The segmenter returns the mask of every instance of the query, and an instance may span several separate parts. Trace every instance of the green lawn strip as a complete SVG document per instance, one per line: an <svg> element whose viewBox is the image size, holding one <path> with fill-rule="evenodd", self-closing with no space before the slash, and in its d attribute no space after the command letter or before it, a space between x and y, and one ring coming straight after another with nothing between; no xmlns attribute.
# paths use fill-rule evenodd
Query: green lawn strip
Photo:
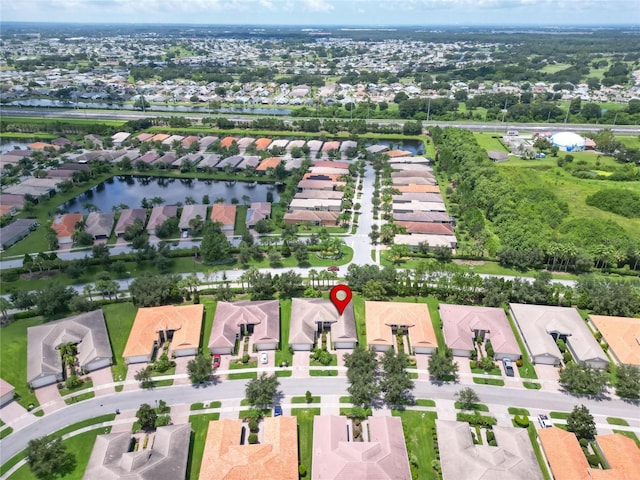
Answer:
<svg viewBox="0 0 640 480"><path fill-rule="evenodd" d="M319 396L312 396L311 398L312 402L307 402L306 397L302 396L291 397L291 403L296 404L305 404L310 403L312 404L321 402L321 397Z"/></svg>
<svg viewBox="0 0 640 480"><path fill-rule="evenodd" d="M522 362L522 366L518 367L519 374L521 378L526 378L537 379L537 375L534 367L530 360L528 355L527 350L513 319L512 318L509 312L506 312L507 317L514 335L518 343L520 349ZM526 388L530 388L528 387L525 385Z"/></svg>
<svg viewBox="0 0 640 480"><path fill-rule="evenodd" d="M488 375L501 376L501 372L499 368L500 367L495 366L489 371L488 372L482 369L475 366L471 368L471 372L477 374L483 374ZM471 366L477 364L474 362L470 362Z"/></svg>
<svg viewBox="0 0 640 480"><path fill-rule="evenodd" d="M221 403L220 401L210 401L212 402L207 402L209 405L205 407L205 404L202 402L198 402L191 405L190 410L193 411L206 409L211 408L220 408L222 404Z"/></svg>
<svg viewBox="0 0 640 480"><path fill-rule="evenodd" d="M396 410L392 410L392 415L400 418L402 422L408 456L411 462L415 462L415 466L411 465L412 477L415 480L436 480L440 478L432 466L432 461L437 459L436 452L436 442L434 438L436 430L435 423L437 416L435 412L400 411Z"/></svg>
<svg viewBox="0 0 640 480"><path fill-rule="evenodd" d="M174 366L175 367L171 367L166 370L162 372L157 371L151 368L149 371L151 377L160 377L172 375L175 375L176 367Z"/></svg>
<svg viewBox="0 0 640 480"><path fill-rule="evenodd" d="M279 347L275 354L275 365L280 366L284 361L289 366L291 366L293 362L293 354L290 352L288 343L291 315L291 299L279 299L280 307L280 340Z"/></svg>
<svg viewBox="0 0 640 480"><path fill-rule="evenodd" d="M352 403L352 399L351 396L343 396L339 397L339 403L345 403L350 404Z"/></svg>
<svg viewBox="0 0 640 480"><path fill-rule="evenodd" d="M527 431L542 474L545 480L553 480L549 472L545 458L542 453L540 445L538 442L536 428L532 423L527 427Z"/></svg>
<svg viewBox="0 0 640 480"><path fill-rule="evenodd" d="M563 412L551 411L549 414L550 418L557 419L566 419L569 417L570 413L568 412Z"/></svg>
<svg viewBox="0 0 640 480"><path fill-rule="evenodd" d="M415 406L430 407L435 407L436 405L435 401L434 401L430 399L416 399L414 403Z"/></svg>
<svg viewBox="0 0 640 480"><path fill-rule="evenodd" d="M629 431L625 431L613 429L613 433L617 433L625 436L633 440L640 449L640 440L637 435L633 432Z"/></svg>
<svg viewBox="0 0 640 480"><path fill-rule="evenodd" d="M352 299L352 303L354 310L354 317L356 322L356 326L358 341L358 345L367 345L366 338L365 305L364 300L360 294L354 292Z"/></svg>
<svg viewBox="0 0 640 480"><path fill-rule="evenodd" d="M339 411L339 415L348 417L351 416L352 412L353 412L354 408L340 408ZM365 408L365 412L366 416L371 416L372 414L372 409L370 408ZM358 407L359 412L358 413L361 411Z"/></svg>
<svg viewBox="0 0 640 480"><path fill-rule="evenodd" d="M28 386L26 377L27 373L27 329L33 326L40 325L43 321L43 317L34 317L15 321L2 327L0 331L0 363L2 366L2 378L15 387L15 399L22 407L27 408L32 405L37 407L39 404L33 391Z"/></svg>
<svg viewBox="0 0 640 480"><path fill-rule="evenodd" d="M629 424L625 419L614 417L606 417L607 423L608 423L612 425L629 426Z"/></svg>
<svg viewBox="0 0 640 480"><path fill-rule="evenodd" d="M59 390L59 393L61 397L65 397L65 396L79 392L83 390L93 388L93 382L90 378L89 380L85 381L79 386L75 388L71 389L63 388Z"/></svg>
<svg viewBox="0 0 640 480"><path fill-rule="evenodd" d="M530 382L524 381L523 384L524 387L528 389L532 389L536 390L541 389L541 384L534 382Z"/></svg>
<svg viewBox="0 0 640 480"><path fill-rule="evenodd" d="M309 370L309 376L335 376L339 375L337 370Z"/></svg>
<svg viewBox="0 0 640 480"><path fill-rule="evenodd" d="M271 417L272 415L272 411L271 407L266 409L259 409L262 413L263 418L264 417ZM247 418L250 412L249 408L248 410L243 410L239 411L238 419L243 419Z"/></svg>
<svg viewBox="0 0 640 480"><path fill-rule="evenodd" d="M204 322L202 326L202 332L200 338L200 353L210 354L208 345L211 334L211 330L213 327L213 318L216 312L216 307L218 306L218 302L212 298L202 296L200 299L200 303L204 305Z"/></svg>
<svg viewBox="0 0 640 480"><path fill-rule="evenodd" d="M102 307L113 354L114 364L111 368L114 381L121 381L125 380L127 372L127 364L125 363L122 355L134 320L138 309L130 302L125 303L110 304Z"/></svg>
<svg viewBox="0 0 640 480"><path fill-rule="evenodd" d="M276 377L291 377L292 375L292 371L290 370L276 370L275 373Z"/></svg>
<svg viewBox="0 0 640 480"><path fill-rule="evenodd" d="M7 427L0 431L0 439L2 439L6 437L12 433L13 432L13 428L11 427Z"/></svg>
<svg viewBox="0 0 640 480"><path fill-rule="evenodd" d="M505 384L504 380L499 379L487 378L483 378L473 377L473 379L474 383L479 384L489 385L496 386L504 386Z"/></svg>
<svg viewBox="0 0 640 480"><path fill-rule="evenodd" d="M257 372L243 372L239 373L232 373L228 374L228 380L245 379L253 379L257 378ZM229 363L229 370L236 370L253 368L257 368L257 361L251 361L246 364L238 363L234 361Z"/></svg>
<svg viewBox="0 0 640 480"><path fill-rule="evenodd" d="M313 430L314 416L322 414L320 408L296 408L291 410L291 415L297 417L299 440L298 439L299 451L299 464L304 465L307 471L306 479L311 477L313 438Z"/></svg>
<svg viewBox="0 0 640 480"><path fill-rule="evenodd" d="M247 230L246 221L246 216L248 208L246 205L237 204L236 207L236 217L235 222L234 235L240 235L244 234Z"/></svg>
<svg viewBox="0 0 640 480"><path fill-rule="evenodd" d="M250 406L251 404L248 399L244 398L246 399L242 399L240 403L240 406Z"/></svg>
<svg viewBox="0 0 640 480"><path fill-rule="evenodd" d="M466 410L472 410L476 411L489 412L489 409L487 405L478 403L473 405L472 408ZM455 402L454 405L456 409L460 409L463 410L463 408L460 402Z"/></svg>
<svg viewBox="0 0 640 480"><path fill-rule="evenodd" d="M85 393L79 394L65 399L65 403L68 405L74 404L95 397L95 393L93 392L89 392Z"/></svg>
<svg viewBox="0 0 640 480"><path fill-rule="evenodd" d="M209 423L211 421L218 420L220 413L211 413L207 414L192 415L188 418L192 428L191 441L189 445L189 452L187 466L186 478L190 480L197 480L199 476Z"/></svg>
<svg viewBox="0 0 640 480"><path fill-rule="evenodd" d="M530 414L528 410L523 408L515 407L508 407L508 412L513 415L529 416Z"/></svg>
<svg viewBox="0 0 640 480"><path fill-rule="evenodd" d="M438 346L440 352L444 351L446 347L446 344L442 327L442 322L440 316L438 307L440 302L434 297L430 296L423 300L427 302L431 320L437 340ZM424 299L419 297L419 302Z"/></svg>

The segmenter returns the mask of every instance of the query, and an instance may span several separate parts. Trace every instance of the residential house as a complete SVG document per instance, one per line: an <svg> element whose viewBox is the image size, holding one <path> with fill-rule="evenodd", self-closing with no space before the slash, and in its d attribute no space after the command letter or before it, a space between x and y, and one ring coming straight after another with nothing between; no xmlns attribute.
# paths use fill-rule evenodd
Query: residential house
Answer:
<svg viewBox="0 0 640 480"><path fill-rule="evenodd" d="M110 236L113 228L115 216L113 212L91 212L87 217L85 224L85 231L91 235L95 240L100 239L108 239Z"/></svg>
<svg viewBox="0 0 640 480"><path fill-rule="evenodd" d="M77 223L83 220L83 215L79 213L70 214L56 215L53 220L51 228L56 232L57 239L60 245L72 243L73 241L72 236L76 228Z"/></svg>
<svg viewBox="0 0 640 480"><path fill-rule="evenodd" d="M295 350L312 350L316 342L316 338L324 332L328 332L331 345L336 349L353 349L357 344L357 334L353 306L350 302L341 315L334 305L328 299L314 298L293 298L291 308L291 319L288 343Z"/></svg>
<svg viewBox="0 0 640 480"><path fill-rule="evenodd" d="M190 423L179 425L172 425L157 427L150 442L138 438L137 449L131 450L132 436L130 432L110 433L97 436L83 476L83 480L173 480L186 477L191 436L191 428Z"/></svg>
<svg viewBox="0 0 640 480"><path fill-rule="evenodd" d="M138 208L133 209L126 209L121 211L118 221L114 230L117 236L121 236L124 234L127 227L134 224L136 220L141 220L143 227L146 222L147 214L146 209Z"/></svg>
<svg viewBox="0 0 640 480"><path fill-rule="evenodd" d="M330 200L328 199L341 200L344 196L344 192L340 191L322 190L306 190L299 192L295 192L294 199L323 199Z"/></svg>
<svg viewBox="0 0 640 480"><path fill-rule="evenodd" d="M437 341L427 305L421 303L383 302L365 301L365 312L367 339L368 347L381 352L397 346L397 335L409 335L408 354L425 353L433 353L437 347Z"/></svg>
<svg viewBox="0 0 640 480"><path fill-rule="evenodd" d="M213 222L220 222L222 231L233 233L235 225L236 209L237 211L236 205L228 205L217 203L212 206L212 209L210 217Z"/></svg>
<svg viewBox="0 0 640 480"><path fill-rule="evenodd" d="M4 227L0 227L0 248L6 249L13 245L23 238L29 235L38 225L37 221L34 219L17 219Z"/></svg>
<svg viewBox="0 0 640 480"><path fill-rule="evenodd" d="M395 223L399 227L404 228L407 234L422 234L445 235L454 235L453 227L451 225L444 223L409 222L397 221Z"/></svg>
<svg viewBox="0 0 640 480"><path fill-rule="evenodd" d="M156 349L161 349L166 342L170 342L168 355L183 356L196 355L199 347L205 305L197 304L196 305L166 306L139 308L129 335L123 354L124 359L127 364L153 361L152 355Z"/></svg>
<svg viewBox="0 0 640 480"><path fill-rule="evenodd" d="M340 188L345 186L345 182L338 182L323 180L301 180L298 184L298 191L313 190L329 190L327 191L339 190Z"/></svg>
<svg viewBox="0 0 640 480"><path fill-rule="evenodd" d="M629 364L640 366L640 318L621 317L594 315L589 315L589 322L598 330L609 347L608 351L615 359L620 364Z"/></svg>
<svg viewBox="0 0 640 480"><path fill-rule="evenodd" d="M311 198L305 199L299 198L295 198L291 200L289 207L291 211L298 210L327 211L340 212L342 203L342 200L338 199L331 199Z"/></svg>
<svg viewBox="0 0 640 480"><path fill-rule="evenodd" d="M358 441L354 438L352 421L345 416L329 415L316 415L314 419L313 431L312 472L311 480L337 480L347 478L351 480L367 480L374 479L381 480L412 479L401 419L397 417L387 416L368 417L361 425L366 425L361 434L365 441Z"/></svg>
<svg viewBox="0 0 640 480"><path fill-rule="evenodd" d="M271 203L267 202L253 202L250 206L247 211L246 218L246 224L248 228L254 228L257 223L261 220L271 218Z"/></svg>
<svg viewBox="0 0 640 480"><path fill-rule="evenodd" d="M557 344L557 340L563 340L576 363L589 365L596 368L607 368L609 360L576 308L510 303L509 307L513 318L522 336L533 363L559 365L563 362L562 355Z"/></svg>
<svg viewBox="0 0 640 480"><path fill-rule="evenodd" d="M338 216L337 212L301 210L296 210L284 214L284 220L285 224L306 224L322 226L333 226L337 225L338 220Z"/></svg>
<svg viewBox="0 0 640 480"><path fill-rule="evenodd" d="M199 480L241 480L255 478L262 480L295 480L299 479L298 466L298 430L296 417L281 416L277 417L265 417L262 422L260 443L248 444L248 427L240 420L226 419L209 422L199 476Z"/></svg>
<svg viewBox="0 0 640 480"><path fill-rule="evenodd" d="M443 480L481 480L485 479L506 480L520 479L535 480L542 480L543 476L526 429L499 426L495 426L491 429L495 436L497 446L490 445L486 442L475 444L471 436L469 423L436 419L437 438L440 454L440 460Z"/></svg>
<svg viewBox="0 0 640 480"><path fill-rule="evenodd" d="M182 232L187 231L191 229L190 221L200 217L203 224L206 220L207 216L207 205L198 205L192 204L183 206L181 216L179 222L179 227Z"/></svg>
<svg viewBox="0 0 640 480"><path fill-rule="evenodd" d="M448 347L453 350L453 355L469 357L471 351L475 351L475 339L490 340L496 359L508 358L515 361L521 357L521 352L504 310L500 308L461 305L439 304L439 311L443 326L445 340Z"/></svg>
<svg viewBox="0 0 640 480"><path fill-rule="evenodd" d="M311 140L307 142L307 146L311 152L315 153L321 150L323 143L321 140Z"/></svg>
<svg viewBox="0 0 640 480"><path fill-rule="evenodd" d="M256 150L266 150L272 142L272 139L268 138L260 138L255 141L255 144Z"/></svg>
<svg viewBox="0 0 640 480"><path fill-rule="evenodd" d="M80 370L91 371L106 367L112 364L113 357L102 309L89 312L64 319L27 328L27 380L32 388L38 388L64 379L63 364L59 348L61 344L74 343L77 347L77 359Z"/></svg>
<svg viewBox="0 0 640 480"><path fill-rule="evenodd" d="M116 147L122 146L129 138L131 134L128 132L117 132L116 134L112 135L111 140L112 138L112 144Z"/></svg>
<svg viewBox="0 0 640 480"><path fill-rule="evenodd" d="M282 161L282 159L278 157L268 157L261 161L261 162L256 169L256 171L261 172L265 172L270 169L275 169Z"/></svg>
<svg viewBox="0 0 640 480"><path fill-rule="evenodd" d="M255 346L260 350L276 350L280 340L280 316L279 303L276 299L266 301L252 301L218 302L208 346L212 354L230 354L234 351L236 340L245 335L251 335Z"/></svg>
<svg viewBox="0 0 640 480"><path fill-rule="evenodd" d="M146 229L150 233L155 233L156 228L163 224L167 220L172 217L176 217L178 209L177 206L157 206L152 209Z"/></svg>

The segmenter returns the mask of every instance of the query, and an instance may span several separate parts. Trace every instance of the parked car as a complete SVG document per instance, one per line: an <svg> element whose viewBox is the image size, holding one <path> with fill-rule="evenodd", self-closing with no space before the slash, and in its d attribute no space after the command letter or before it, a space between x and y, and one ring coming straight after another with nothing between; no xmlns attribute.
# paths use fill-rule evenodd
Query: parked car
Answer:
<svg viewBox="0 0 640 480"><path fill-rule="evenodd" d="M542 429L543 428L549 428L553 427L553 425L547 415L541 414L542 415L538 415L538 421Z"/></svg>
<svg viewBox="0 0 640 480"><path fill-rule="evenodd" d="M267 352L261 352L260 355L260 360L262 364L267 364L268 362L268 356Z"/></svg>
<svg viewBox="0 0 640 480"><path fill-rule="evenodd" d="M514 375L513 363L511 359L507 358L503 358L503 364L505 372L507 376L513 377Z"/></svg>
<svg viewBox="0 0 640 480"><path fill-rule="evenodd" d="M274 417L282 416L283 413L282 410L281 406L275 406L274 409Z"/></svg>
<svg viewBox="0 0 640 480"><path fill-rule="evenodd" d="M339 267L337 266L330 266L326 269L329 271L333 272L337 272L339 271Z"/></svg>
<svg viewBox="0 0 640 480"><path fill-rule="evenodd" d="M214 354L213 359L213 367L215 368L219 368L221 364L221 355L219 354Z"/></svg>

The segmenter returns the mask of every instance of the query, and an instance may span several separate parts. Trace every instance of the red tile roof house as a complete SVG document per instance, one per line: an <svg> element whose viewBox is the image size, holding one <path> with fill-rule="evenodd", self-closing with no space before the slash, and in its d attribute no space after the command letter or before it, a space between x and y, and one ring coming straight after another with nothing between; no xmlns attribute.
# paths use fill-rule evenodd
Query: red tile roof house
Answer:
<svg viewBox="0 0 640 480"><path fill-rule="evenodd" d="M338 216L337 212L321 211L299 210L295 210L284 214L284 220L285 224L300 224L304 223L312 225L327 226L333 226L337 225L338 220Z"/></svg>
<svg viewBox="0 0 640 480"><path fill-rule="evenodd" d="M504 310L500 308L444 304L440 304L439 309L444 331L445 340L448 347L452 349L454 356L468 357L471 351L475 349L475 339L479 337L491 340L491 344L494 350L496 359L508 358L515 361L522 355Z"/></svg>
<svg viewBox="0 0 640 480"><path fill-rule="evenodd" d="M223 147L230 147L235 141L237 144L238 138L234 137L224 137L220 142L220 146Z"/></svg>
<svg viewBox="0 0 640 480"><path fill-rule="evenodd" d="M411 474L401 420L397 417L386 416L370 417L362 423L362 434L364 441L355 441L351 420L343 416L324 415L314 417L313 440L312 473L311 480L336 480L340 479L359 480L410 480Z"/></svg>
<svg viewBox="0 0 640 480"><path fill-rule="evenodd" d="M177 216L178 209L177 206L158 206L153 208L147 225L147 231L150 233L155 233L155 229L159 226L163 224L169 218Z"/></svg>
<svg viewBox="0 0 640 480"><path fill-rule="evenodd" d="M272 139L268 138L260 138L255 141L255 144L256 150L266 150L272 142Z"/></svg>
<svg viewBox="0 0 640 480"><path fill-rule="evenodd" d="M267 202L253 202L250 206L247 211L246 218L246 224L248 228L254 228L257 222L263 219L269 219L271 216L271 203Z"/></svg>
<svg viewBox="0 0 640 480"><path fill-rule="evenodd" d="M221 230L229 232L228 231L233 232L235 225L236 210L237 210L235 205L227 205L218 203L213 205L211 213L210 218L213 222L218 222L222 224Z"/></svg>
<svg viewBox="0 0 640 480"><path fill-rule="evenodd" d="M51 228L56 232L56 234L59 244L68 244L73 242L72 235L75 229L76 224L83 219L83 215L79 213L72 214L58 215L54 218Z"/></svg>
<svg viewBox="0 0 640 480"><path fill-rule="evenodd" d="M247 334L253 336L253 343L258 350L274 350L278 347L280 339L280 318L279 303L277 300L253 301L218 302L216 309L208 347L212 354L232 354L236 341L242 336Z"/></svg>

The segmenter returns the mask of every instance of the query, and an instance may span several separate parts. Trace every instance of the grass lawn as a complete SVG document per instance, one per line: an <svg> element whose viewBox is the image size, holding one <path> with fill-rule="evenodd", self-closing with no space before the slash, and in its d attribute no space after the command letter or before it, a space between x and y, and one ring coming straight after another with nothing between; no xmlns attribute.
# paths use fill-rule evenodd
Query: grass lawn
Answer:
<svg viewBox="0 0 640 480"><path fill-rule="evenodd" d="M356 327L358 340L358 344L362 346L367 345L366 340L366 330L365 311L365 307L364 300L360 294L354 292L352 299L352 302L354 310L354 316L356 323Z"/></svg>
<svg viewBox="0 0 640 480"><path fill-rule="evenodd" d="M103 306L103 311L115 362L112 368L112 372L114 381L121 381L126 378L127 370L127 366L122 356L137 310L132 302L113 304Z"/></svg>
<svg viewBox="0 0 640 480"><path fill-rule="evenodd" d="M59 390L60 396L62 397L75 393L79 392L86 389L93 388L93 382L90 378L88 381L84 381L81 385L76 388L71 389L63 388Z"/></svg>
<svg viewBox="0 0 640 480"><path fill-rule="evenodd" d="M13 428L11 427L7 427L0 431L0 439L2 439L6 437L12 433L13 432Z"/></svg>
<svg viewBox="0 0 640 480"><path fill-rule="evenodd" d="M65 404L69 405L83 401L95 397L95 393L93 392L85 392L87 393L82 393L65 399Z"/></svg>
<svg viewBox="0 0 640 480"><path fill-rule="evenodd" d="M499 379L487 378L483 378L473 377L473 379L474 383L479 384L498 386L504 386L505 384L504 380Z"/></svg>
<svg viewBox="0 0 640 480"><path fill-rule="evenodd" d="M541 389L541 384L534 382L530 382L524 381L523 384L524 387L528 389L532 389L536 390Z"/></svg>
<svg viewBox="0 0 640 480"><path fill-rule="evenodd" d="M275 366L281 366L282 362L286 362L288 366L292 366L293 360L293 355L289 350L288 342L291 316L291 299L279 299L280 307L280 342L279 347L275 354Z"/></svg>
<svg viewBox="0 0 640 480"><path fill-rule="evenodd" d="M195 403L191 405L190 410L192 411L201 410L209 408L220 408L221 406L221 402L219 401L210 401L212 402L208 402L208 406L205 407L205 404L201 402Z"/></svg>
<svg viewBox="0 0 640 480"><path fill-rule="evenodd" d="M255 361L250 361L246 364L238 363L234 361L230 362L229 367L230 370L237 370L253 368L257 368L257 360ZM241 373L236 373L228 374L228 380L245 379L253 379L257 378L257 372L243 372Z"/></svg>
<svg viewBox="0 0 640 480"><path fill-rule="evenodd" d="M614 433L618 433L627 437L633 440L640 449L640 440L637 435L633 432L627 431L618 430L614 429L613 431Z"/></svg>
<svg viewBox="0 0 640 480"><path fill-rule="evenodd" d="M350 404L352 403L352 399L351 396L343 396L339 397L339 403L345 403Z"/></svg>
<svg viewBox="0 0 640 480"><path fill-rule="evenodd" d="M411 467L413 480L435 480L440 478L431 465L432 461L436 459L435 443L433 438L435 430L435 420L438 416L433 412L399 411L393 410L391 415L401 417L404 433L408 456L411 462L415 462L417 466Z"/></svg>
<svg viewBox="0 0 640 480"><path fill-rule="evenodd" d="M625 419L613 417L606 417L607 423L608 423L612 425L629 426L629 424Z"/></svg>
<svg viewBox="0 0 640 480"><path fill-rule="evenodd" d="M299 438L298 440L299 452L298 451L300 465L305 465L307 472L307 478L311 478L312 456L313 432L313 426L314 416L319 415L321 412L319 408L298 408L291 410L291 414L297 417Z"/></svg>
<svg viewBox="0 0 640 480"><path fill-rule="evenodd" d="M471 361L470 364L472 373L479 374L485 374L492 375L501 376L501 372L499 367L495 366L491 370L487 372L484 370L475 366L477 362Z"/></svg>
<svg viewBox="0 0 640 480"><path fill-rule="evenodd" d="M545 480L553 480L549 472L545 458L542 453L541 448L538 442L537 437L536 427L531 423L527 429L527 430L532 446L542 473Z"/></svg>
<svg viewBox="0 0 640 480"><path fill-rule="evenodd" d="M186 478L192 480L197 480L199 476L206 438L209 422L213 420L218 420L220 414L216 413L212 413L201 415L193 415L188 418L192 429L191 441L189 445L189 454L188 458Z"/></svg>
<svg viewBox="0 0 640 480"><path fill-rule="evenodd" d="M505 148L500 139L501 134L486 132L488 133L482 132L478 133L474 132L474 136L479 145L483 148L488 151L493 150L504 152L509 152L508 148Z"/></svg>
<svg viewBox="0 0 640 480"><path fill-rule="evenodd" d="M518 367L519 374L521 378L526 378L537 379L537 375L534 367L530 360L528 355L527 350L516 326L514 321L511 316L509 312L506 312L507 317L514 335L518 343L520 349L522 362L522 366ZM530 388L526 384L524 388ZM539 387L532 387L535 388L541 388ZM529 383L528 381L523 383Z"/></svg>
<svg viewBox="0 0 640 480"><path fill-rule="evenodd" d="M513 415L520 415L529 416L530 414L528 410L523 408L515 407L508 407L508 412Z"/></svg>
<svg viewBox="0 0 640 480"><path fill-rule="evenodd" d="M466 410L473 410L478 411L489 412L489 409L487 405L481 404L474 404L471 408ZM463 409L463 408L460 402L455 402L454 405L456 409Z"/></svg>
<svg viewBox="0 0 640 480"><path fill-rule="evenodd" d="M570 414L569 412L561 412L551 411L549 415L551 417L549 418L560 419L567 419Z"/></svg>
<svg viewBox="0 0 640 480"><path fill-rule="evenodd" d="M200 348L200 353L204 353L209 354L208 347L207 345L209 340L213 324L213 320L215 313L217 305L217 301L210 297L201 296L200 301L205 307L205 315L204 320L203 327L201 331Z"/></svg>
<svg viewBox="0 0 640 480"><path fill-rule="evenodd" d="M296 404L304 404L308 403L305 396L299 396L297 397L292 397L291 399L291 403ZM320 396L312 396L312 401L309 403L320 403Z"/></svg>
<svg viewBox="0 0 640 480"><path fill-rule="evenodd" d="M42 317L34 317L15 321L1 328L0 333L0 355L1 377L15 387L15 400L21 405L26 408L31 404L38 406L39 404L35 395L32 390L28 387L26 378L27 372L27 328L33 326L42 324Z"/></svg>
<svg viewBox="0 0 640 480"><path fill-rule="evenodd" d="M435 407L436 406L435 401L428 399L416 399L414 403L415 406L431 407Z"/></svg>
<svg viewBox="0 0 640 480"><path fill-rule="evenodd" d="M246 216L248 208L246 205L237 204L236 207L236 217L235 222L234 235L243 235L247 231L246 220Z"/></svg>

